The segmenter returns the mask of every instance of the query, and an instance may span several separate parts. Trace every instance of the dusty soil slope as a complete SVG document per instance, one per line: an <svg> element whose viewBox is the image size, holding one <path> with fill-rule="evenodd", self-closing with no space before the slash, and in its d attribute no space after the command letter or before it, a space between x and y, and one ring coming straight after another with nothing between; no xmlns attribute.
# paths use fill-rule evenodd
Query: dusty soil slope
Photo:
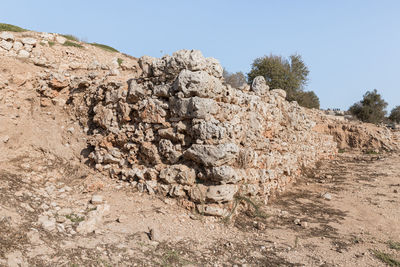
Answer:
<svg viewBox="0 0 400 267"><path fill-rule="evenodd" d="M294 186L267 207L262 207L260 213L264 216L255 216L250 207L249 212L230 220L223 220L191 213L177 206L174 200L161 200L157 197L135 193L125 184L116 184L107 179L87 180L76 178L64 179L44 178L40 182L29 178L44 173L28 166L30 158L19 158L1 166L0 193L0 265L11 266L147 266L261 266L384 266L374 255L374 250L389 254L395 259L400 259L400 251L390 248L388 241L400 242L400 212L398 208L400 203L400 154L381 156L342 154L338 160L322 163L322 170L310 175ZM90 213L103 211L105 206L110 208L95 225L94 233L87 235L75 232L82 218L97 218ZM54 223L43 224L43 210L50 214L58 214ZM101 203L90 204L94 189L100 189L97 193L104 197ZM49 159L41 163L47 173L52 168L64 166L54 163L48 167ZM53 227L57 230L49 231Z"/></svg>

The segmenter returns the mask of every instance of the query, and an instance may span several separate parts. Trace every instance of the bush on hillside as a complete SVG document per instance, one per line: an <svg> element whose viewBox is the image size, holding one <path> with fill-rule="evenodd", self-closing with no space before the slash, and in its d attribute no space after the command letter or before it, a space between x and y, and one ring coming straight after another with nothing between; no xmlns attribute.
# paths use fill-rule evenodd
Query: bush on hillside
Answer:
<svg viewBox="0 0 400 267"><path fill-rule="evenodd" d="M392 122L399 123L400 123L400 106L395 106L397 107L393 108L390 114L389 118Z"/></svg>
<svg viewBox="0 0 400 267"><path fill-rule="evenodd" d="M300 55L294 54L289 57L288 59L281 56L272 55L256 58L253 63L251 71L248 74L248 80L250 84L256 76L263 76L271 89L284 89L287 93L287 100L292 101L297 101L302 106L310 108L319 108L319 100L317 96L313 91L305 92L303 90L308 81L308 76L309 72L308 68L303 61Z"/></svg>
<svg viewBox="0 0 400 267"><path fill-rule="evenodd" d="M361 101L354 104L349 108L349 112L361 121L366 122L377 124L383 121L385 118L387 103L383 100L380 94L378 94L376 88L372 91L367 91L364 95Z"/></svg>
<svg viewBox="0 0 400 267"><path fill-rule="evenodd" d="M14 25L2 23L0 23L0 31L4 31L17 32L22 32L27 31L27 30Z"/></svg>

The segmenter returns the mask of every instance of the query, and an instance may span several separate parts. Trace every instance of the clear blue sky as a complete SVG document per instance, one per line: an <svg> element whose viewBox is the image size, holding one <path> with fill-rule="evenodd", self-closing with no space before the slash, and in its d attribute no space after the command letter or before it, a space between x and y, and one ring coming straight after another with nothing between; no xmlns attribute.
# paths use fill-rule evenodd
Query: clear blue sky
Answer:
<svg viewBox="0 0 400 267"><path fill-rule="evenodd" d="M306 89L315 91L320 98L322 108L339 108L346 109L355 102L360 100L366 91L376 89L389 104L388 111L400 103L400 0L307 0L299 1L281 0L271 1L199 0L119 1L87 0L51 1L39 0L31 1L14 0L1 2L0 21L39 31L73 34L87 41L108 44L123 52L137 57L148 55L157 57L182 49L200 49L204 55L217 58L225 68L232 72L241 71L247 74L254 59L271 53L286 56L295 53L301 54L310 71L310 81Z"/></svg>

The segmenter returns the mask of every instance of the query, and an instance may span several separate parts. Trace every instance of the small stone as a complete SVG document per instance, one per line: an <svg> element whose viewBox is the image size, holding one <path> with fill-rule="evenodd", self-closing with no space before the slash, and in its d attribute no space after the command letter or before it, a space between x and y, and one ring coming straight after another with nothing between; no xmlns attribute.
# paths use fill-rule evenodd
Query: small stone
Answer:
<svg viewBox="0 0 400 267"><path fill-rule="evenodd" d="M13 44L13 43L5 41L6 40L2 40L1 42L0 40L0 47L8 51L12 48Z"/></svg>
<svg viewBox="0 0 400 267"><path fill-rule="evenodd" d="M294 222L296 225L300 225L301 223L300 219L295 219Z"/></svg>
<svg viewBox="0 0 400 267"><path fill-rule="evenodd" d="M57 212L58 214L59 215L64 216L69 215L73 213L72 210L73 209L67 208L63 208L61 209Z"/></svg>
<svg viewBox="0 0 400 267"><path fill-rule="evenodd" d="M37 41L37 40L33 38L27 37L28 38L24 38L21 40L24 45L35 45Z"/></svg>
<svg viewBox="0 0 400 267"><path fill-rule="evenodd" d="M103 203L103 196L99 195L93 195L91 199L91 203L94 204L94 205Z"/></svg>
<svg viewBox="0 0 400 267"><path fill-rule="evenodd" d="M302 223L301 221L301 225L303 228L307 228L308 227L308 223L304 221Z"/></svg>
<svg viewBox="0 0 400 267"><path fill-rule="evenodd" d="M22 49L23 45L21 42L16 41L15 43L14 41L13 48L15 51L20 51L18 50Z"/></svg>
<svg viewBox="0 0 400 267"><path fill-rule="evenodd" d="M38 222L41 224L42 228L46 230L47 231L52 231L56 229L56 222L55 218L50 218L47 216L40 216Z"/></svg>
<svg viewBox="0 0 400 267"><path fill-rule="evenodd" d="M332 198L331 194L329 193L325 193L321 195L321 197L327 200L331 200Z"/></svg>
<svg viewBox="0 0 400 267"><path fill-rule="evenodd" d="M398 190L394 189L393 191L394 193L398 193Z"/></svg>
<svg viewBox="0 0 400 267"><path fill-rule="evenodd" d="M12 33L6 32L1 32L0 35L0 39L2 39L8 41L13 41L14 39L14 35Z"/></svg>
<svg viewBox="0 0 400 267"><path fill-rule="evenodd" d="M263 231L261 230L265 230L266 227L264 223L260 222L257 222L256 228L258 228L256 229Z"/></svg>
<svg viewBox="0 0 400 267"><path fill-rule="evenodd" d="M56 42L58 42L60 44L64 44L67 40L65 37L61 36L56 36Z"/></svg>
<svg viewBox="0 0 400 267"><path fill-rule="evenodd" d="M56 230L57 228L58 232L62 232L60 233L65 232L65 228L64 225L59 223L59 224L56 225Z"/></svg>
<svg viewBox="0 0 400 267"><path fill-rule="evenodd" d="M18 197L22 197L23 195L23 191L18 191L14 193L14 196Z"/></svg>
<svg viewBox="0 0 400 267"><path fill-rule="evenodd" d="M28 211L30 212L34 212L35 211L29 204L25 203L21 203L21 207L22 207Z"/></svg>
<svg viewBox="0 0 400 267"><path fill-rule="evenodd" d="M66 217L62 216L58 216L56 219L57 224L58 223L62 223L66 222Z"/></svg>
<svg viewBox="0 0 400 267"><path fill-rule="evenodd" d="M24 50L21 50L19 51L17 56L20 58L29 58L29 54L30 55L28 51Z"/></svg>
<svg viewBox="0 0 400 267"><path fill-rule="evenodd" d="M44 203L39 207L44 210L48 210L49 208L50 207L46 204Z"/></svg>

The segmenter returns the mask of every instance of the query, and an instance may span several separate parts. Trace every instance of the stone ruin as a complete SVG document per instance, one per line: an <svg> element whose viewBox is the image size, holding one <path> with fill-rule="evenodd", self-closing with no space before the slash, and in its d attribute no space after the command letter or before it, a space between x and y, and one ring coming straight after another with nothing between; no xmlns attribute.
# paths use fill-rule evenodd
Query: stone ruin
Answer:
<svg viewBox="0 0 400 267"><path fill-rule="evenodd" d="M229 208L237 195L263 200L265 204L273 193L282 190L301 173L302 169L311 167L319 160L333 156L337 151L336 145L331 136L313 131L315 123L297 103L285 101L285 91L280 89L270 90L262 77L257 77L251 87L233 88L224 82L222 75L223 69L217 60L205 57L198 51L181 50L171 55L158 59L145 56L139 59L140 73L126 83L114 82L93 86L88 81L80 81L72 94L72 100L90 138L89 143L92 149L89 157L97 170L109 173L112 177L130 182L142 191L178 198L186 206L207 215L223 216L229 213ZM78 103L80 98L84 103Z"/></svg>

